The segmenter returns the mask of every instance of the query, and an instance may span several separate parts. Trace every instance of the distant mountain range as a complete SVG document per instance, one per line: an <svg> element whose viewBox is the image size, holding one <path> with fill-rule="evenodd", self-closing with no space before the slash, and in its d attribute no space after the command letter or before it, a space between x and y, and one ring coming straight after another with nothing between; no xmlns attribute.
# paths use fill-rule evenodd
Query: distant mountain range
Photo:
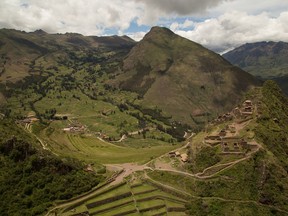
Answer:
<svg viewBox="0 0 288 216"><path fill-rule="evenodd" d="M255 43L249 43L241 46L231 51L224 54L223 57L225 58L233 64L240 67L251 74L264 80L271 79L276 81L280 86L285 93L288 94L288 43L282 42L259 42Z"/></svg>

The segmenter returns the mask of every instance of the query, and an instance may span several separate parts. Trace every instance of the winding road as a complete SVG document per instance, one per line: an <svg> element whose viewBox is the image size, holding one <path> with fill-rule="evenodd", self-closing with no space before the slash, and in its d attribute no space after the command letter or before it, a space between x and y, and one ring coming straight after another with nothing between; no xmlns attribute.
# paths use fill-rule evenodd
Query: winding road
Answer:
<svg viewBox="0 0 288 216"><path fill-rule="evenodd" d="M250 144L257 147L246 154L243 158L233 161L221 164L216 164L206 168L201 172L195 174L170 168L152 168L150 163L156 160L168 155L168 153L163 154L158 157L153 159L142 165L137 164L133 163L115 164L105 164L106 168L111 171L122 171L115 179L104 187L105 188L121 183L125 178L137 171L143 171L147 170L156 171L154 170L175 173L186 176L194 178L201 180L212 178L224 171L231 168L237 164L249 159L253 156L252 155L259 151L263 147L255 141ZM265 205L255 201L251 200L232 200L226 199L219 197L202 197L194 196L186 192L179 190L175 188L156 181L150 178L147 174L147 172L144 172L144 177L162 186L175 191L183 193L192 197L209 200L218 200L227 202L246 203L252 203L256 205L259 205L273 208L281 212L288 213L285 211L274 206ZM67 207L71 205L93 196L94 192L85 196L81 196L80 198L55 207L48 212L45 216L48 216L54 211L58 209ZM239 124L235 123L234 124L237 134L251 122L251 121ZM186 140L188 140L186 144L174 150L175 151L180 151L186 148L190 145L191 138L196 134L192 133L191 134ZM44 148L45 148L45 144L38 138L36 137ZM118 142L122 142L125 138L123 135ZM99 141L100 140L106 143L107 142L98 137ZM185 137L189 136L185 131ZM215 172L212 170L215 169ZM114 144L108 143L112 145Z"/></svg>

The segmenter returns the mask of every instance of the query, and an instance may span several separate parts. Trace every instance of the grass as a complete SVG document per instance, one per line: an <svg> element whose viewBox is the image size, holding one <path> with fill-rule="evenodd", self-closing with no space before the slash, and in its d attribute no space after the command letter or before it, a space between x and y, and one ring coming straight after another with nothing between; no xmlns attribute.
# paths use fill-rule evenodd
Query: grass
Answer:
<svg viewBox="0 0 288 216"><path fill-rule="evenodd" d="M184 207L184 203L182 205L180 200L179 202L170 200L178 200L178 198L166 193L159 190L140 195L136 195L118 200L88 209L90 214L102 210L106 211L99 213L99 215L113 215L117 213L124 212L135 209L136 211L136 206L140 211L154 206L158 206L165 205L165 206L155 210L147 211L142 212L141 215L153 215L159 213L166 212L166 207ZM86 202L75 208L76 209L75 213L84 212L82 211L87 211L86 204L112 197L131 191L135 193L134 189L141 189L140 191L146 191L157 188L142 182L139 178L136 184L141 183L141 185L131 189L127 184L125 184L110 191L106 188L106 192L102 193L97 196L86 201ZM146 198L151 198L145 201L139 201L139 199ZM69 215L70 212L66 212L63 216ZM133 213L130 215L139 215L139 213ZM121 204L125 205L118 207L116 206ZM109 208L113 208L110 211ZM126 204L126 202L131 202Z"/></svg>
<svg viewBox="0 0 288 216"><path fill-rule="evenodd" d="M228 202L216 200L192 200L188 206L188 211L190 215L200 216L204 214L207 215L224 215L243 216L241 215L250 216L258 215L269 216L276 215L283 216L286 214L278 212L274 209L272 209L267 206L268 207L262 206L260 206L254 203L238 203Z"/></svg>
<svg viewBox="0 0 288 216"><path fill-rule="evenodd" d="M155 199L153 200L152 200L144 202L137 202L137 205L140 211L143 209L149 208L151 207L165 204L165 202L163 200L159 199Z"/></svg>
<svg viewBox="0 0 288 216"><path fill-rule="evenodd" d="M122 186L116 188L111 191L104 192L104 193L99 195L94 198L93 198L86 202L86 204L95 202L101 200L112 197L117 196L130 191L126 184Z"/></svg>
<svg viewBox="0 0 288 216"><path fill-rule="evenodd" d="M167 216L187 216L187 214L182 212L169 212L168 211Z"/></svg>
<svg viewBox="0 0 288 216"><path fill-rule="evenodd" d="M144 185L139 186L132 188L132 190L134 194L137 193L147 191L154 189L155 189L155 188L149 185L144 184Z"/></svg>
<svg viewBox="0 0 288 216"><path fill-rule="evenodd" d="M126 203L126 202L130 202L131 200L131 204L133 202L133 198L131 197L127 197L129 198L125 198L120 200L114 201L110 203L104 204L100 206L99 206L89 209L89 212L95 212L101 210L108 209L115 206Z"/></svg>
<svg viewBox="0 0 288 216"><path fill-rule="evenodd" d="M164 207L156 210L153 210L145 212L142 212L141 215L146 216L158 215L159 214L166 215L167 213L166 212L166 208Z"/></svg>
<svg viewBox="0 0 288 216"><path fill-rule="evenodd" d="M68 212L61 213L61 216L71 216L69 215L83 212L88 211L88 210L85 205L82 205L77 207L76 206L75 210L71 211L66 211Z"/></svg>
<svg viewBox="0 0 288 216"><path fill-rule="evenodd" d="M134 203L132 204L128 204L124 206L118 207L120 208L113 209L109 211L101 213L101 216L110 216L124 212L132 210L136 210Z"/></svg>
<svg viewBox="0 0 288 216"><path fill-rule="evenodd" d="M168 208L169 207L182 207L185 205L180 203L169 201L171 200L167 200L165 201Z"/></svg>
<svg viewBox="0 0 288 216"><path fill-rule="evenodd" d="M143 163L148 161L158 156L177 148L177 146L167 145L160 145L149 147L144 147L140 150L136 148L119 146L106 142L101 141L95 137L88 137L77 135L66 134L65 132L55 132L49 137L54 143L58 143L58 147L53 143L53 150L62 155L71 157L75 157L82 160L86 161L104 163L121 163L136 162ZM144 143L149 143L145 139ZM141 145L141 142L136 144ZM150 142L154 142L151 139Z"/></svg>

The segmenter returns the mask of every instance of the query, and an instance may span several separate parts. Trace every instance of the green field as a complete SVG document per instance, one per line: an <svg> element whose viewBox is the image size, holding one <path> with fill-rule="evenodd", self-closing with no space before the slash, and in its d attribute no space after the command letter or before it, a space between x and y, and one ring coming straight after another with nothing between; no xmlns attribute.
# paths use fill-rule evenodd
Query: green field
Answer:
<svg viewBox="0 0 288 216"><path fill-rule="evenodd" d="M133 162L144 163L154 158L172 150L178 147L178 145L174 145L162 142L160 145L152 146L151 147L146 145L148 143L159 142L157 141L150 139L140 140L135 140L134 144L135 148L119 146L111 143L102 141L97 138L93 136L83 136L75 134L70 134L63 132L55 133L50 136L51 147L54 152L62 155L68 157L73 157L89 162L95 162L107 164L112 163L124 163Z"/></svg>
<svg viewBox="0 0 288 216"><path fill-rule="evenodd" d="M134 182L128 183L124 183L115 186L111 189L108 188L99 192L91 198L73 206L58 210L58 214L65 216L67 216L83 212L89 212L90 215L105 215L109 216L118 214L124 212L130 212L129 215L147 215L151 216L157 214L163 213L165 216L168 212L171 215L177 215L176 212L169 212L176 207L181 208L184 210L178 213L181 215L185 210L185 201L182 200L174 196L164 192L157 188L146 183L141 183L138 178L138 185L131 188ZM145 192L146 189L145 197L138 199L140 195L134 195L134 191L140 191ZM124 194L129 194L125 197L120 197ZM154 192L150 192L152 188Z"/></svg>

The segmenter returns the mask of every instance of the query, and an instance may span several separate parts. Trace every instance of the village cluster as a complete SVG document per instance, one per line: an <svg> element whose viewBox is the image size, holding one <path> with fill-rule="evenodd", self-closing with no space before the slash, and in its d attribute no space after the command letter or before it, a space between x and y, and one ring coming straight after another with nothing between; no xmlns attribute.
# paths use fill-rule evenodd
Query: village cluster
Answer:
<svg viewBox="0 0 288 216"><path fill-rule="evenodd" d="M244 121L251 117L253 115L254 107L253 109L253 104L251 100L245 100L242 106L234 108L232 111L219 116L214 120L211 122L214 124L221 123L225 122L230 121L233 119L236 119Z"/></svg>
<svg viewBox="0 0 288 216"><path fill-rule="evenodd" d="M212 124L215 125L227 122L234 120L233 123L229 124L225 127L217 132L212 133L205 137L203 141L206 145L214 146L221 145L221 150L223 155L235 154L238 155L245 155L245 152L250 149L251 150L254 146L253 144L249 143L244 138L239 136L238 131L236 127L240 124L243 124L248 121L251 120L256 107L251 100L245 100L242 105L233 109L232 112L226 113L217 117L216 119L212 121ZM177 151L172 151L168 153L170 158L177 158L184 163L188 161L189 157L187 153L181 153Z"/></svg>
<svg viewBox="0 0 288 216"><path fill-rule="evenodd" d="M181 154L180 152L176 151L172 151L170 152L169 153L169 157L172 158L181 158L179 159L183 162L187 162L189 157L188 158L188 154L184 153Z"/></svg>
<svg viewBox="0 0 288 216"><path fill-rule="evenodd" d="M235 118L235 123L228 125L223 129L221 129L218 133L209 135L204 138L204 142L209 145L214 146L220 144L222 149L222 154L245 154L245 152L249 147L253 147L253 145L249 144L244 138L237 136L236 124L244 123L252 118L253 113L255 109L251 100L245 100L242 106L234 108L231 113L227 113L223 115L218 117L213 123L221 123L229 121Z"/></svg>

